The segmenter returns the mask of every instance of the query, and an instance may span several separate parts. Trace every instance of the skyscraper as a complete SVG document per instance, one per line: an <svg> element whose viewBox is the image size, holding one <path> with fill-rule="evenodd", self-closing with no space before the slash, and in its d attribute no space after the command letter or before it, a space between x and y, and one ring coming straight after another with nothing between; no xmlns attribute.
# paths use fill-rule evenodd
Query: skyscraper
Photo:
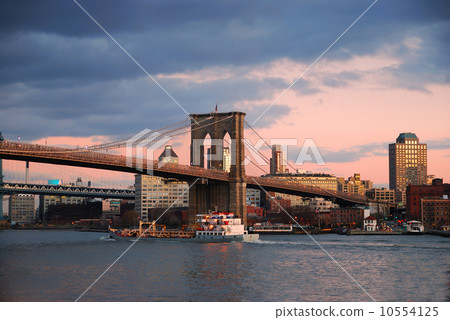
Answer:
<svg viewBox="0 0 450 320"><path fill-rule="evenodd" d="M287 165L287 163L286 154L281 145L273 145L272 148L272 157L270 160L270 172L271 174L284 173L286 169Z"/></svg>
<svg viewBox="0 0 450 320"><path fill-rule="evenodd" d="M396 140L397 143L389 144L389 181L390 189L402 194L402 199L398 199L396 200L404 202L405 198L406 187L411 184L413 185L426 184L427 182L427 144L420 144L417 136L413 133L401 133Z"/></svg>
<svg viewBox="0 0 450 320"><path fill-rule="evenodd" d="M228 147L224 147L223 150L223 171L228 172L230 172L231 166L231 155L230 150Z"/></svg>
<svg viewBox="0 0 450 320"><path fill-rule="evenodd" d="M212 148L208 148L207 151L207 169L211 169L222 170L226 172L230 172L231 164L231 157L230 148L224 146L223 151L222 162L222 166L218 168L213 168L212 165L212 161L216 158L214 154L212 152Z"/></svg>

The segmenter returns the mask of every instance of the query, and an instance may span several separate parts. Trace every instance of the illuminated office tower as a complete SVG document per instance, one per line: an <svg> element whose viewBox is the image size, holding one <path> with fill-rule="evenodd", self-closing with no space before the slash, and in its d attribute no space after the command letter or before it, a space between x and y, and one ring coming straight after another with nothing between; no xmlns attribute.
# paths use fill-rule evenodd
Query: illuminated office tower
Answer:
<svg viewBox="0 0 450 320"><path fill-rule="evenodd" d="M427 144L420 144L417 136L413 133L401 133L398 137L395 143L389 144L389 181L390 189L396 191L398 202L405 202L406 196L405 197L406 187L411 184L416 185L427 184Z"/></svg>

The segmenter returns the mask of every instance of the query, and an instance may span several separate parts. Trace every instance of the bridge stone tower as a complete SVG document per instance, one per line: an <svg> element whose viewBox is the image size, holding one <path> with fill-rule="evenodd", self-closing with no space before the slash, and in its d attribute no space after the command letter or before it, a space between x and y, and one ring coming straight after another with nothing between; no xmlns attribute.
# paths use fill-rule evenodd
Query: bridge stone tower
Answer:
<svg viewBox="0 0 450 320"><path fill-rule="evenodd" d="M246 225L247 220L246 207L246 181L245 168L243 164L245 157L245 152L243 140L244 136L244 121L245 113L239 112L231 112L227 113L191 114L191 165L194 166L204 167L204 140L208 134L211 138L211 169L223 170L223 148L224 138L228 132L231 139L230 149L231 157L231 164L229 176L229 182L209 181L199 181L190 188L189 195L189 209L190 223L194 223L195 215L208 212L208 210L217 210L223 212L232 212L239 216Z"/></svg>

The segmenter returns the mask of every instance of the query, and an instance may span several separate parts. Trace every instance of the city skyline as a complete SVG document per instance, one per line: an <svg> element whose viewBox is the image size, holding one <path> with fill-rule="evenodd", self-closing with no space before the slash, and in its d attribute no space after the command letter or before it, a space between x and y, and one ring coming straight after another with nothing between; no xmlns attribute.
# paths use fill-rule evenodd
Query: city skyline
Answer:
<svg viewBox="0 0 450 320"><path fill-rule="evenodd" d="M134 179L133 174L128 173L94 169L89 169L80 167L60 166L30 162L30 181L46 184L46 181L50 179L61 179L66 182L72 182L79 177L83 178L83 181L92 181L93 186L116 186L120 188L125 188L133 184ZM306 162L301 166L297 166L293 161L289 161L289 165L285 169L292 173L295 173L294 169L298 169L302 172L322 173L331 174L337 177L347 178L355 173L361 174L362 178L372 180L368 178L365 172L350 169L349 174L339 174L330 170L329 168L312 163ZM9 179L13 181L20 181L25 179L25 162L21 161L3 160L5 181ZM247 152L247 156L253 161L247 167L248 174L260 175L270 173L270 164L261 165L256 170L254 164L255 160L251 153ZM189 164L189 146L187 141L183 146L179 146L183 152L180 153L178 149L174 147L175 151L180 154L180 164ZM389 188L389 178L386 182L373 179L375 187L385 187ZM269 157L273 154L271 149L265 148L262 153ZM433 175L437 178L443 178L445 182L445 176L437 174L428 170L428 175ZM299 150L294 147L294 153L289 153L290 157L294 154L293 159L297 158ZM156 156L165 150L163 146L154 152L154 156ZM66 147L78 147L81 145L60 144ZM388 178L389 176L389 167L383 168ZM389 154L386 152L385 160L389 165ZM386 144L386 151L389 150L389 144ZM205 154L205 162L207 159L207 154ZM35 141L39 144L43 141ZM285 150L291 150L291 146ZM262 173L261 169L265 170ZM428 162L430 162L429 155Z"/></svg>
<svg viewBox="0 0 450 320"><path fill-rule="evenodd" d="M448 52L447 3L438 0L431 5L422 1L387 3L378 1L262 118L257 119L271 104L370 5L373 1L287 3L282 7L263 2L258 5L215 3L200 11L195 7L129 3L112 3L104 11L102 5L80 1L82 5L190 113L212 112L218 103L219 112L237 110L247 112L247 121L254 122L260 135L265 138L297 139L299 149L306 138L312 138L323 156L326 166L305 163L302 169L348 177L356 172L380 185L388 185L388 146L400 132L415 132L428 147L428 172L449 181L450 136L447 121L450 116L450 96ZM3 42L8 44L1 58L5 68L2 72L0 120L0 129L8 139L55 145L89 145L128 137L145 128L154 129L187 118L186 114L120 50L118 46L73 3L56 6L43 2L38 7L46 13L37 15L33 4L25 9L10 1L4 5L8 16L2 19ZM99 179L107 177L123 181L123 175L98 173ZM173 141L174 148L183 160L182 141ZM147 20L145 14L168 17ZM293 147L288 160L292 161L297 151ZM135 19L127 19L128 15L136 15ZM247 131L249 139L256 138ZM408 5L408 14L402 9ZM178 19L171 19L174 12Z"/></svg>

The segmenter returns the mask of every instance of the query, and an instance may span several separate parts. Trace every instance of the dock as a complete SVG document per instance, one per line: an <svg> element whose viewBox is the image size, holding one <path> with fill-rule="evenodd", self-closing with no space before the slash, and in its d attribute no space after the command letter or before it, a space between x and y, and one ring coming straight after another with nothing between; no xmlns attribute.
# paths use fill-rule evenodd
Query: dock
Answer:
<svg viewBox="0 0 450 320"><path fill-rule="evenodd" d="M448 230L429 230L425 232L426 234L437 235L444 237L450 237L450 231Z"/></svg>
<svg viewBox="0 0 450 320"><path fill-rule="evenodd" d="M401 235L404 233L401 231L373 231L355 230L349 230L344 234L349 235Z"/></svg>

